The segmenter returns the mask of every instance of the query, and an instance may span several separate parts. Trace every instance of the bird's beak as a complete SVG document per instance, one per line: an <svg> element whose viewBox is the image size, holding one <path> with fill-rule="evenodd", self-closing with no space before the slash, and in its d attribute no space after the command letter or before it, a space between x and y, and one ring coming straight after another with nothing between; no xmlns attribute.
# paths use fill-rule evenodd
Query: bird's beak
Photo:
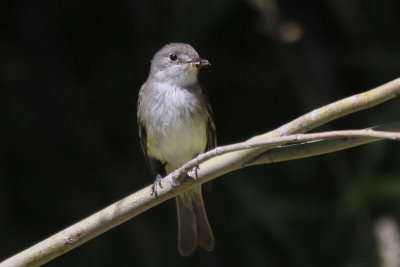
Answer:
<svg viewBox="0 0 400 267"><path fill-rule="evenodd" d="M181 63L187 66L199 68L205 66L211 65L208 60L199 58L197 58L190 61Z"/></svg>
<svg viewBox="0 0 400 267"><path fill-rule="evenodd" d="M205 59L200 59L195 63L197 68L204 67L202 66L207 66L211 65L209 61Z"/></svg>

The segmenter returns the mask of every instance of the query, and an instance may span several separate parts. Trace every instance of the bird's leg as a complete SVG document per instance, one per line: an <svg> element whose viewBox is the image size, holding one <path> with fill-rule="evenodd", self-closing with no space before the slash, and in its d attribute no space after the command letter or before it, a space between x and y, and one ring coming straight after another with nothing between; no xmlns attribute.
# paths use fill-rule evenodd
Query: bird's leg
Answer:
<svg viewBox="0 0 400 267"><path fill-rule="evenodd" d="M161 189L162 187L161 181L163 177L159 174L157 174L156 179L155 179L151 188L150 194L152 195L154 194L156 198L158 198L157 187L157 185L159 185Z"/></svg>

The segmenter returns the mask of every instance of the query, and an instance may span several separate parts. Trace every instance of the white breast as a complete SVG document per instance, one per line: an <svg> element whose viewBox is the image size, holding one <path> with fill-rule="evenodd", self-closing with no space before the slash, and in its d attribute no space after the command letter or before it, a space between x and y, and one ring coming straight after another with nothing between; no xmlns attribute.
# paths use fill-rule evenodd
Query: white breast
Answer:
<svg viewBox="0 0 400 267"><path fill-rule="evenodd" d="M167 173L171 172L186 162L205 150L207 137L206 136L206 122L207 116L206 109L202 107L202 101L196 93L200 93L178 88L168 88L168 90L160 90L159 95L155 96L156 102L152 107L152 109L147 118L147 144L149 156L153 157L166 164L166 169Z"/></svg>

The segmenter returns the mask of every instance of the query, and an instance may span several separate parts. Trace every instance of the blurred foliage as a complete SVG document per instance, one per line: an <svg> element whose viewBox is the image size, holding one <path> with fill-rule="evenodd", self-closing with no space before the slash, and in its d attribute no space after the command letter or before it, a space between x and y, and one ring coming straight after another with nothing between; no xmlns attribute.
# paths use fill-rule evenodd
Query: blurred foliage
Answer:
<svg viewBox="0 0 400 267"><path fill-rule="evenodd" d="M0 145L0 259L5 258L37 242L153 181L144 161L137 137L136 106L138 90L147 77L152 56L164 44L174 41L191 43L202 57L209 59L213 66L201 72L201 82L207 88L216 118L219 144L233 143L272 129L313 109L352 94L367 90L399 76L400 64L400 2L395 0L333 0L319 1L259 0L237 1L218 0L194 1L53 1L20 0L8 3L1 11L0 48ZM174 201L169 201L112 230L51 262L49 266L377 266L379 262L373 230L374 224L381 216L388 215L400 221L400 181L399 176L400 144L387 141L314 158L249 168L228 174L214 182L213 191L204 194L209 217L216 236L216 249L211 254L198 250L191 258L180 258L176 245L176 223ZM397 120L400 113L399 100L393 100L375 108L352 115L332 123L321 129L348 129L361 128Z"/></svg>

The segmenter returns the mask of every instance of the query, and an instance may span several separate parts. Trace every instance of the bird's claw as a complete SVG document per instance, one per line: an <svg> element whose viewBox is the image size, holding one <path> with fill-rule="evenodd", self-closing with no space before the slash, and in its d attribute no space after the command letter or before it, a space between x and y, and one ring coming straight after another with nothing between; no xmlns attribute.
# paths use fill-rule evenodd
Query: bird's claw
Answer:
<svg viewBox="0 0 400 267"><path fill-rule="evenodd" d="M158 184L160 187L161 188L163 188L161 183L162 177L159 173L156 177L155 181L154 181L152 186L151 189L150 194L156 196L154 197L158 198L157 187Z"/></svg>
<svg viewBox="0 0 400 267"><path fill-rule="evenodd" d="M189 171L188 175L192 177L193 179L197 180L198 178L198 174L199 166L195 166Z"/></svg>

